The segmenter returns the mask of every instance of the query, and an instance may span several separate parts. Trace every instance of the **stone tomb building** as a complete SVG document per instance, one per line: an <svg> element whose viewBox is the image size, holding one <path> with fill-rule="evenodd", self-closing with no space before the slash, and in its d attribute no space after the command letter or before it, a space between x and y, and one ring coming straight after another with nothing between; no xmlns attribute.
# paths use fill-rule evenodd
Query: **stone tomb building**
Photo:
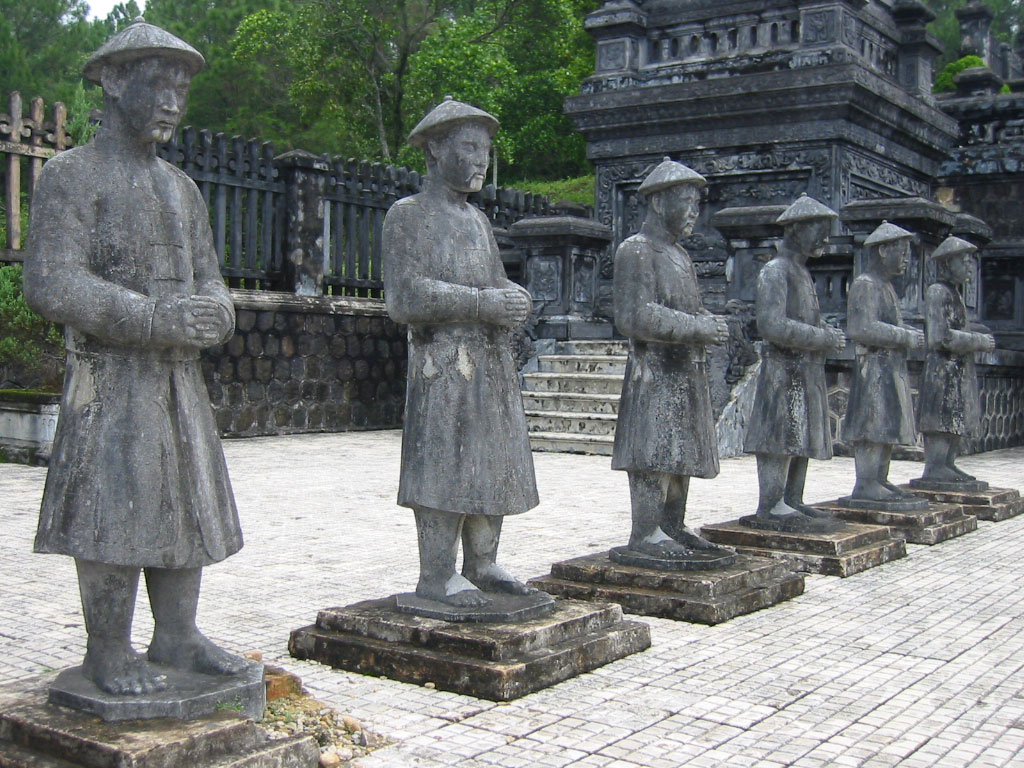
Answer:
<svg viewBox="0 0 1024 768"><path fill-rule="evenodd" d="M997 333L1001 351L985 360L982 371L988 433L975 449L1024 443L1024 356L1004 350L1024 348L1024 288L1019 261L1024 247L1024 218L1010 214L1024 202L1019 190L1024 146L1024 95L997 95L1005 80L1020 76L1020 56L990 36L991 11L976 2L959 12L965 51L980 54L986 62L985 72L966 72L957 94L943 98L930 92L941 47L925 26L934 16L923 3L911 0L611 0L585 20L597 43L595 72L564 107L586 139L596 173L596 219L611 230L612 242L600 265L601 291L612 274L611 256L617 243L637 230L645 212L636 188L665 154L693 168L709 179L708 195L694 234L684 244L695 261L709 309L729 312L752 299L757 273L780 235L771 224L778 211L804 191L841 213L828 254L812 266L824 314L844 324L847 289L861 240L885 217L922 234L902 288L904 312L912 322L920 320L927 254L947 234L956 233L982 245L979 278L967 298L972 310ZM829 362L837 427L844 405L851 352Z"/></svg>

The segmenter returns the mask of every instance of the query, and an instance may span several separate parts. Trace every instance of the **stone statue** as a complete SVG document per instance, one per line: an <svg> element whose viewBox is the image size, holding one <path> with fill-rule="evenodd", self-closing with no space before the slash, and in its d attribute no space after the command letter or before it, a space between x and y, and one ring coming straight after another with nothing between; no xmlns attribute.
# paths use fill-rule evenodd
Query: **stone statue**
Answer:
<svg viewBox="0 0 1024 768"><path fill-rule="evenodd" d="M759 503L756 514L740 519L747 526L777 530L808 531L833 530L837 524L830 515L803 504L803 492L809 458L830 459L832 454L824 364L826 354L844 349L845 337L841 330L826 325L821 318L815 287L806 264L809 258L822 256L836 212L803 194L776 221L784 227L784 238L778 255L762 267L757 281L756 304L757 328L763 339L763 351L750 425L744 443L744 451L756 454L759 484Z"/></svg>
<svg viewBox="0 0 1024 768"><path fill-rule="evenodd" d="M735 554L717 547L683 525L690 477L714 478L719 472L716 432L711 403L705 349L708 344L722 345L729 336L727 320L709 313L702 304L697 277L688 254L676 241L690 234L698 215L701 190L707 181L692 169L666 158L647 177L638 190L650 201L641 231L623 242L616 250L614 272L615 326L631 341L615 436L612 469L628 471L632 511L632 529L628 546L612 549L611 559L627 564L683 569L687 563L707 561L708 557L732 561Z"/></svg>
<svg viewBox="0 0 1024 768"><path fill-rule="evenodd" d="M143 694L166 688L166 679L150 661L186 671L230 675L246 667L244 660L221 649L200 633L195 624L202 568L240 550L242 543L236 509L199 362L199 350L224 342L234 331L234 307L220 275L205 205L197 187L184 173L155 156L156 144L169 140L184 112L190 79L203 65L201 54L179 39L139 18L103 45L85 64L84 76L103 87L105 105L102 124L93 142L55 156L44 167L35 192L24 276L25 299L42 315L66 326L67 375L35 544L36 552L66 554L75 557L88 639L82 674L108 694ZM131 629L140 569L144 569L155 628L145 659L132 650Z"/></svg>
<svg viewBox="0 0 1024 768"><path fill-rule="evenodd" d="M981 490L975 478L957 467L955 461L961 450L964 439L978 436L981 428L981 406L974 356L976 352L991 351L996 347L993 335L970 331L965 304L960 292L962 285L971 279L972 255L978 248L965 240L952 236L942 242L932 254L936 269L936 281L927 288L925 298L927 358L920 386L918 428L924 434L925 466L922 478L910 484L924 488L938 484L973 484L971 490Z"/></svg>
<svg viewBox="0 0 1024 768"><path fill-rule="evenodd" d="M415 597L459 608L483 608L494 600L493 593L522 596L537 594L495 563L503 516L525 512L539 503L517 369L511 356L509 332L527 320L533 303L528 292L507 279L489 221L466 197L482 188L497 120L483 111L447 97L414 128L407 141L425 152L428 172L421 192L394 203L386 217L382 234L386 307L394 322L409 325L409 364L398 503L415 511L421 569ZM460 535L463 546L462 575L455 570Z"/></svg>
<svg viewBox="0 0 1024 768"><path fill-rule="evenodd" d="M849 500L883 506L897 503L927 505L925 500L903 491L888 481L892 445L913 445L916 440L912 400L907 368L907 351L924 347L924 332L903 325L899 302L891 280L905 271L914 234L889 222L884 222L865 239L865 267L851 284L848 295L848 335L856 344L856 357L842 437L853 449L856 465L856 483Z"/></svg>

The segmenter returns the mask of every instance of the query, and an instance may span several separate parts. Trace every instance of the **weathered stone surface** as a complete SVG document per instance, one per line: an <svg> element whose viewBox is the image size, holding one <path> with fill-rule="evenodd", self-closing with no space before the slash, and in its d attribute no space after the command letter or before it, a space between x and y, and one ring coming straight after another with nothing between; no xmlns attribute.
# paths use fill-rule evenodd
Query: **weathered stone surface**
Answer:
<svg viewBox="0 0 1024 768"><path fill-rule="evenodd" d="M649 628L642 623L623 620L620 606L557 600L553 614L519 623L453 623L396 612L393 597L320 611L316 624L292 632L288 649L296 658L313 660L358 673L383 676L415 684L434 683L436 688L492 700L510 700L550 686L650 646Z"/></svg>
<svg viewBox="0 0 1024 768"><path fill-rule="evenodd" d="M550 596L543 593L535 593L524 595L509 595L494 593L488 595L488 603L481 606L457 606L442 602L419 597L414 593L404 593L395 596L396 611L452 622L519 622L546 615L554 610L554 601Z"/></svg>
<svg viewBox="0 0 1024 768"><path fill-rule="evenodd" d="M178 670L164 665L153 665L158 672L166 676L168 686L166 690L130 696L108 694L83 675L80 666L63 670L54 681L49 690L49 703L70 707L99 716L106 721L117 721L156 718L172 718L190 720L210 714L226 707L234 709L255 720L261 719L266 706L266 690L262 663L248 664L238 675L215 676Z"/></svg>
<svg viewBox="0 0 1024 768"><path fill-rule="evenodd" d="M269 741L265 732L238 712L229 709L186 722L167 718L127 721L109 724L92 715L46 703L46 689L49 679L38 679L7 686L0 695L0 766L7 768L104 768L116 766L141 768L315 768L320 751L312 737L305 736Z"/></svg>
<svg viewBox="0 0 1024 768"><path fill-rule="evenodd" d="M836 531L824 533L767 531L754 529L736 522L702 526L702 534L710 540L733 547L740 553L785 560L794 570L845 577L902 557L906 555L905 540L896 536L888 527L847 522Z"/></svg>
<svg viewBox="0 0 1024 768"><path fill-rule="evenodd" d="M956 504L961 506L965 514L974 516L979 520L998 522L1020 514L1024 511L1024 499L1017 490L991 487L979 490L970 490L930 489L921 486L922 480L914 480L906 487L936 503Z"/></svg>
<svg viewBox="0 0 1024 768"><path fill-rule="evenodd" d="M773 605L801 594L804 588L804 579L780 562L742 555L732 564L705 571L669 571L619 564L612 561L606 552L554 563L550 575L531 580L530 585L561 597L617 603L628 613L716 625L737 616Z"/></svg>
<svg viewBox="0 0 1024 768"><path fill-rule="evenodd" d="M842 519L865 524L890 527L896 535L903 537L909 543L932 545L977 530L977 518L971 515L965 515L959 504L933 503L921 510L894 511L876 510L847 506L840 500L813 504L817 508L825 510Z"/></svg>

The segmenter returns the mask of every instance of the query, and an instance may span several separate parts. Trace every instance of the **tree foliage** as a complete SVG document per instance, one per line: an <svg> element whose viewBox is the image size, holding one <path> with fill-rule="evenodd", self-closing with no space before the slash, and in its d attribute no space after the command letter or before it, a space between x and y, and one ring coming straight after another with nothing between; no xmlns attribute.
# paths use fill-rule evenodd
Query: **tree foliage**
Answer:
<svg viewBox="0 0 1024 768"><path fill-rule="evenodd" d="M925 0L926 5L938 16L928 29L943 43L945 50L938 63L940 68L961 58L960 49L961 41L959 23L955 16L955 10L966 6L969 0ZM984 4L993 12L992 32L997 39L1004 42L1013 42L1024 26L1024 0L984 0Z"/></svg>

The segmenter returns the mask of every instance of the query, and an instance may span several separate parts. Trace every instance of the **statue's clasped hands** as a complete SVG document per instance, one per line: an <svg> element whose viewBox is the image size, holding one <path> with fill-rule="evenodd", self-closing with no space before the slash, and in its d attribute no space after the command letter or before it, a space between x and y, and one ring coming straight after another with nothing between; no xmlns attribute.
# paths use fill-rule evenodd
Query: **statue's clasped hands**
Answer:
<svg viewBox="0 0 1024 768"><path fill-rule="evenodd" d="M706 343L713 345L723 345L727 343L729 338L729 331L728 322L726 318L714 315L701 315L703 327L702 329L706 337Z"/></svg>
<svg viewBox="0 0 1024 768"><path fill-rule="evenodd" d="M513 327L524 324L532 309L532 301L529 295L525 290L518 288L484 288L478 290L478 314L480 319L491 324Z"/></svg>
<svg viewBox="0 0 1024 768"><path fill-rule="evenodd" d="M907 349L921 349L925 347L925 335L923 331L915 328L906 328L908 338Z"/></svg>
<svg viewBox="0 0 1024 768"><path fill-rule="evenodd" d="M171 346L189 346L204 348L215 345L222 339L228 330L231 322L230 313L222 304L212 297L200 295L193 295L188 297L180 297L157 303L154 311L151 337L155 342Z"/></svg>

